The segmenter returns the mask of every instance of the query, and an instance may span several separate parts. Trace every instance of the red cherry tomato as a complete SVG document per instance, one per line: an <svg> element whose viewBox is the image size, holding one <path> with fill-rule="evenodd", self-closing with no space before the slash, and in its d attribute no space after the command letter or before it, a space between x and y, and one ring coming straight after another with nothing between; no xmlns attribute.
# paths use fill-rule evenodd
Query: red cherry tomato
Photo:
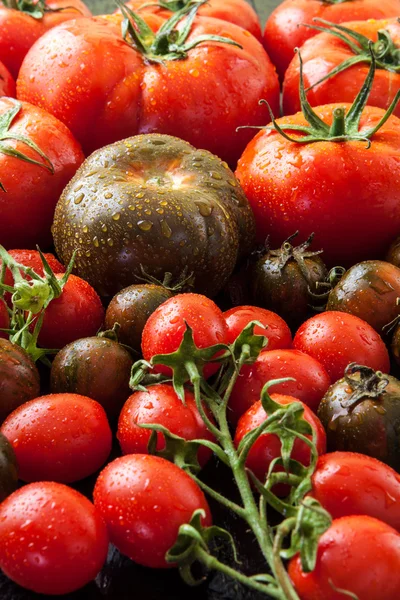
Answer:
<svg viewBox="0 0 400 600"><path fill-rule="evenodd" d="M316 568L310 573L303 573L298 555L289 563L289 574L301 600L343 600L349 597L344 591L350 592L361 600L398 600L400 587L400 534L387 524L368 516L349 516L334 520L332 526L320 537Z"/></svg>
<svg viewBox="0 0 400 600"><path fill-rule="evenodd" d="M116 459L101 472L94 489L94 503L106 521L111 540L121 552L139 564L155 568L166 568L165 554L175 543L180 525L189 522L195 510L204 509L206 517L202 520L204 526L211 525L211 514L204 494L188 474L175 465L161 458L150 455L135 454Z"/></svg>
<svg viewBox="0 0 400 600"><path fill-rule="evenodd" d="M15 86L15 82L10 73L3 63L0 61L0 96L15 97L16 90Z"/></svg>
<svg viewBox="0 0 400 600"><path fill-rule="evenodd" d="M99 513L88 499L76 491L62 484L49 482L41 482L27 485L18 490L0 504L0 567L7 576L18 584L39 594L66 594L82 587L93 579L101 569L106 559L108 546L108 536L106 526Z"/></svg>
<svg viewBox="0 0 400 600"><path fill-rule="evenodd" d="M254 335L265 335L268 339L268 344L265 350L272 350L282 348L290 348L292 344L292 336L289 328L285 321L277 314L269 310L253 306L237 306L223 313L228 327L228 342L233 343L244 328L252 321L260 321L265 327L256 326L254 329Z"/></svg>
<svg viewBox="0 0 400 600"><path fill-rule="evenodd" d="M259 400L263 386L270 380L290 377L296 381L290 381L272 386L271 391L295 397L303 402L315 412L321 400L331 383L330 377L321 363L312 357L296 350L285 349L262 352L252 365L245 365L241 370L240 375L236 382L229 400L229 410L228 414L230 422L236 423L241 415L251 406Z"/></svg>
<svg viewBox="0 0 400 600"><path fill-rule="evenodd" d="M74 394L62 393L39 397L22 405L10 414L1 426L1 431L7 438L13 447L17 459L20 479L27 482L45 480L67 483L77 481L86 477L98 470L105 462L111 451L112 435L105 412L99 403L87 397Z"/></svg>
<svg viewBox="0 0 400 600"><path fill-rule="evenodd" d="M194 343L200 348L206 348L219 343L228 343L228 329L222 312L213 301L202 295L188 293L174 296L163 303L152 313L145 325L142 336L142 352L145 360L150 360L154 355L171 353L179 349L186 327L186 323L192 328ZM213 364L207 364L204 370L204 374L207 378L218 370L218 363ZM171 374L171 369L162 365L156 365L155 371L166 374Z"/></svg>
<svg viewBox="0 0 400 600"><path fill-rule="evenodd" d="M7 329L9 326L9 317L7 309L7 307L4 301L0 298L0 338L7 339L8 339L8 337L7 333L1 331L1 329Z"/></svg>
<svg viewBox="0 0 400 600"><path fill-rule="evenodd" d="M197 409L193 393L185 391L185 404L179 399L172 386L167 384L160 384L148 387L146 392L137 392L130 396L123 407L119 417L117 437L123 454L147 454L151 431L140 427L140 425L150 423L163 425L173 433L188 440L195 439L203 439L212 440L213 438L203 421ZM211 451L204 447L200 447L198 453L199 461L202 467L210 457ZM165 446L165 440L162 433L157 433L157 449L162 450Z"/></svg>
<svg viewBox="0 0 400 600"><path fill-rule="evenodd" d="M344 372L349 363L355 362L385 373L389 373L390 365L388 352L381 337L368 323L353 315L335 311L328 311L311 318L300 327L295 336L293 343L295 348L316 358L325 368L334 383L343 376Z"/></svg>

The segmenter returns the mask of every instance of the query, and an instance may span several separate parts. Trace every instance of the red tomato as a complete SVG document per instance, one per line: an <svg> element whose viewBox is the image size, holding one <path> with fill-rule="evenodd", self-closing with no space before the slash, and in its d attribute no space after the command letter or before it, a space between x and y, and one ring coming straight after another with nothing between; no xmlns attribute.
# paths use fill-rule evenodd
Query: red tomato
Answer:
<svg viewBox="0 0 400 600"><path fill-rule="evenodd" d="M92 580L101 569L106 559L108 546L108 536L105 524L99 513L88 499L76 491L62 484L49 482L41 482L27 485L18 490L0 504L0 567L8 577L20 585L39 594L66 594L82 587Z"/></svg>
<svg viewBox="0 0 400 600"><path fill-rule="evenodd" d="M321 33L307 41L300 51L303 62L303 74L306 88L311 87L345 61L356 55L345 42L335 36L328 33ZM368 73L369 63L357 63L342 72L310 89L307 94L307 98L312 107L340 101L352 103L359 91ZM376 72L371 93L368 99L369 105L387 109L393 99L395 91L400 88L400 73L393 72L388 64L389 70L379 68ZM359 21L342 24L350 29L376 42L378 38L378 31L383 30L389 33L396 47L400 47L400 24L397 18L389 20L377 20ZM297 55L292 60L285 74L283 90L283 104L284 114L293 114L300 110L299 87L300 65ZM400 105L394 111L395 115L400 116Z"/></svg>
<svg viewBox="0 0 400 600"><path fill-rule="evenodd" d="M335 311L326 311L307 320L298 330L293 341L295 348L312 356L320 362L325 368L333 383L343 377L345 369L349 363L355 362L385 373L389 373L390 365L388 352L381 337L368 323L353 315Z"/></svg>
<svg viewBox="0 0 400 600"><path fill-rule="evenodd" d="M38 19L31 16L21 10L8 8L2 5L0 8L0 58L15 78L16 78L23 60L26 54L33 44L49 29L65 21L77 18L81 16L90 16L90 11L81 0L49 0L45 2L46 7L51 10L45 12L43 17ZM55 9L53 13L51 9Z"/></svg>
<svg viewBox="0 0 400 600"><path fill-rule="evenodd" d="M336 23L342 23L346 21L391 18L399 15L399 5L398 0L386 0L382 2L378 0L354 0L343 2L326 2L322 0L285 0L272 13L267 21L264 33L264 45L273 62L276 66L281 79L294 55L294 48L302 46L307 39L316 35L318 32L302 25L306 24L315 24L312 20L316 17Z"/></svg>
<svg viewBox="0 0 400 600"><path fill-rule="evenodd" d="M185 391L185 404L179 399L171 385L165 384L160 384L148 387L146 392L136 392L128 398L120 414L117 435L123 454L146 454L151 432L140 427L140 425L150 423L163 425L173 433L188 440L195 439L201 439L214 440L204 423L197 409L193 393ZM211 451L204 447L199 447L198 458L202 467L210 457ZM163 434L157 432L157 449L162 450L165 446L165 440Z"/></svg>
<svg viewBox="0 0 400 600"><path fill-rule="evenodd" d="M52 244L51 227L56 203L62 191L84 160L84 156L79 145L65 125L43 110L23 102L22 107L12 121L9 130L9 136L24 136L37 145L48 158L54 168L54 174L49 170L50 165L23 141L12 139L1 142L42 163L39 166L0 152L0 181L6 191L0 190L0 212L1 216L0 243L7 248L29 248L38 245L44 249ZM18 107L17 101L9 98L0 98L0 116Z"/></svg>
<svg viewBox="0 0 400 600"><path fill-rule="evenodd" d="M85 280L71 274L63 289L62 295L53 300L47 307L38 340L40 346L44 348L61 348L78 339L95 335L101 327L104 319L104 309L97 293ZM57 279L61 279L64 275L56 274Z"/></svg>
<svg viewBox="0 0 400 600"><path fill-rule="evenodd" d="M365 141L337 142L320 142L302 144L289 141L274 130L263 130L250 142L240 160L236 174L253 209L256 219L258 240L262 243L269 235L271 247L277 247L295 231L299 229L301 238L305 240L309 233L315 231L314 249L324 248L324 260L329 266L354 264L363 260L384 255L392 240L397 236L400 229L400 163L398 159L400 148L400 120L392 116L372 138L372 145L368 150ZM384 115L384 110L367 105L361 117L359 129L361 133L375 126ZM350 109L348 104L321 106L313 110L327 124L332 125L332 114L335 108ZM295 115L276 120L279 125L290 124L307 125L305 118L300 112ZM339 5L353 5L357 0ZM314 0L304 0L312 4Z"/></svg>
<svg viewBox="0 0 400 600"><path fill-rule="evenodd" d="M99 469L105 462L111 451L112 436L105 411L99 403L87 397L74 394L62 393L39 397L24 404L11 413L2 424L1 431L7 438L13 447L17 460L20 479L27 482L45 480L49 480L67 483L77 481L90 475Z"/></svg>
<svg viewBox="0 0 400 600"><path fill-rule="evenodd" d="M15 86L15 82L10 73L3 63L0 61L0 97L2 96L15 97L16 90Z"/></svg>
<svg viewBox="0 0 400 600"><path fill-rule="evenodd" d="M198 348L206 348L219 343L227 343L228 337L228 329L222 312L213 301L202 295L189 293L180 294L169 299L159 306L151 315L145 325L142 336L142 351L144 359L149 361L153 356L160 354L168 354L176 351L181 344L186 327L186 323L192 328L194 342ZM218 363L206 365L204 371L207 378L218 370ZM162 365L156 365L154 371L170 375L171 369Z"/></svg>
<svg viewBox="0 0 400 600"><path fill-rule="evenodd" d="M265 350L272 350L282 348L290 348L292 344L292 337L290 329L284 320L277 314L269 310L253 306L237 306L223 313L228 327L228 342L233 343L245 327L252 321L256 320L262 323L264 327L255 326L254 331L254 335L265 335L268 339L268 343Z"/></svg>
<svg viewBox="0 0 400 600"><path fill-rule="evenodd" d="M317 466L312 478L313 487L310 493L331 514L334 519L345 516L354 515L368 515L384 522L400 531L400 476L392 468L376 459L365 455L351 452L332 452L319 457Z"/></svg>
<svg viewBox="0 0 400 600"><path fill-rule="evenodd" d="M269 380L291 377L295 380L273 386L270 391L295 397L300 400L315 412L321 400L331 383L330 377L321 363L311 356L296 350L289 349L287 350L275 350L262 352L253 364L244 366L230 396L229 403L229 421L235 424L243 413L251 406L260 399L262 389Z"/></svg>
<svg viewBox="0 0 400 600"><path fill-rule="evenodd" d="M251 470L261 482L264 482L270 465L273 460L281 455L281 442L278 436L274 434L262 434L253 445L248 455L246 462L247 468ZM245 435L256 428L267 419L267 415L262 406L261 401L259 401L254 404L243 414L238 423L235 435L234 442L237 448ZM316 447L319 454L323 454L326 450L326 436L324 428L318 418L305 404L301 402L304 407L304 418L312 427L316 431L317 437ZM296 440L290 457L306 466L310 464L310 448L302 441ZM275 401L283 405L301 401L293 397L280 394L271 394L271 398ZM284 485L276 485L273 491L278 495L286 495L288 491L288 486ZM278 467L274 470L284 470Z"/></svg>
<svg viewBox="0 0 400 600"><path fill-rule="evenodd" d="M342 591L349 591L361 600L398 600L400 585L400 534L387 524L368 516L349 516L335 520L332 525L321 537L319 543L316 568L310 573L303 573L298 555L289 563L289 574L301 600L343 600L349 596Z"/></svg>
<svg viewBox="0 0 400 600"><path fill-rule="evenodd" d="M116 459L101 472L94 489L94 502L107 523L110 539L121 552L136 562L145 566L156 568L164 568L168 566L165 560L165 554L175 543L180 525L189 522L195 510L203 509L206 515L202 522L204 526L211 526L211 514L206 500L202 491L186 472L164 459L149 455L135 454Z"/></svg>
<svg viewBox="0 0 400 600"><path fill-rule="evenodd" d="M5 333L1 331L1 329L7 329L9 326L9 317L7 309L7 307L4 301L0 298L0 334L0 338L7 339L8 339L9 336Z"/></svg>
<svg viewBox="0 0 400 600"><path fill-rule="evenodd" d="M269 114L266 106L257 104L260 98L267 99L275 113L279 113L279 83L274 68L260 43L246 31L230 22L199 16L192 26L188 43L201 36L210 34L227 37L239 43L243 48L213 41L204 43L189 51L185 60L166 60L158 64L146 59L136 48L125 43L121 35L121 16L114 15L107 18L84 19L64 24L46 33L28 54L21 69L17 84L18 97L38 105L55 115L68 126L80 142L87 154L112 142L142 133L165 133L184 139L198 148L207 149L233 166L254 133L250 128L237 131L237 126L266 124Z"/></svg>

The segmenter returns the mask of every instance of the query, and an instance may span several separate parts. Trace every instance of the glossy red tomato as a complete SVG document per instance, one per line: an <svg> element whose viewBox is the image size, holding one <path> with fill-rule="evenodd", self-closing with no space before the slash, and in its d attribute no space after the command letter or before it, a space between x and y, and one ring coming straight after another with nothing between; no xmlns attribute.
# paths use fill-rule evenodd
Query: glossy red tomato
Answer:
<svg viewBox="0 0 400 600"><path fill-rule="evenodd" d="M94 489L94 503L106 521L111 540L121 552L136 562L145 566L156 568L164 568L168 566L165 560L165 554L175 543L180 525L189 522L195 510L202 509L206 512L202 522L205 527L211 525L211 514L203 493L195 482L180 468L164 459L149 455L135 454L116 459L101 472Z"/></svg>
<svg viewBox="0 0 400 600"><path fill-rule="evenodd" d="M192 328L194 342L198 348L206 348L215 344L228 342L228 329L222 312L213 301L202 295L189 293L180 294L169 299L159 306L151 315L145 325L142 336L142 349L143 357L148 361L154 356L160 354L168 354L176 351L180 346L187 324ZM217 371L218 363L210 363L205 366L204 371L206 378ZM156 365L155 370L162 373L171 374L170 368L162 365Z"/></svg>
<svg viewBox="0 0 400 600"><path fill-rule="evenodd" d="M7 307L4 301L0 298L0 334L0 338L8 339L9 336L5 333L1 331L1 329L7 329L9 326L9 317L7 309Z"/></svg>
<svg viewBox="0 0 400 600"><path fill-rule="evenodd" d="M2 424L1 431L7 438L13 447L17 460L20 479L27 482L45 480L67 483L77 481L90 475L99 469L105 462L111 451L112 436L105 411L99 403L87 397L74 394L62 393L39 397L24 404L11 413Z"/></svg>
<svg viewBox="0 0 400 600"><path fill-rule="evenodd" d="M292 337L290 329L284 320L277 314L269 310L253 306L237 306L223 313L228 327L228 339L229 343L233 343L245 327L252 321L258 321L264 325L264 327L256 326L254 329L254 335L262 335L268 337L268 343L265 350L272 350L280 348L290 348L292 344Z"/></svg>
<svg viewBox="0 0 400 600"><path fill-rule="evenodd" d="M0 61L0 97L2 96L15 97L16 90L15 86L15 82L10 73L3 63Z"/></svg>
<svg viewBox="0 0 400 600"><path fill-rule="evenodd" d="M293 341L294 348L312 356L323 365L331 378L333 383L342 377L348 364L353 362L370 367L376 370L388 373L390 369L389 354L381 337L368 323L353 315L335 311L327 311L311 318L302 325L297 332Z"/></svg>
<svg viewBox="0 0 400 600"><path fill-rule="evenodd" d="M368 516L349 516L334 520L332 526L320 537L316 568L310 573L303 573L298 555L289 563L289 574L301 600L343 600L348 597L356 597L360 600L397 600L400 587L400 534L387 524Z"/></svg>
<svg viewBox="0 0 400 600"><path fill-rule="evenodd" d="M306 23L313 24L313 19L317 17L336 23L342 23L347 21L390 18L399 16L399 5L398 0L386 0L382 3L378 0L353 0L342 2L326 2L322 0L284 0L272 13L267 21L264 33L264 44L267 51L275 65L280 76L282 78L294 54L294 48L302 46L307 39L316 35L318 32L302 25Z"/></svg>
<svg viewBox="0 0 400 600"><path fill-rule="evenodd" d="M369 515L387 523L399 531L400 527L400 475L387 465L376 459L365 455L351 452L332 452L319 457L316 469L312 477L312 489L310 493L331 514L334 519L350 515Z"/></svg>
<svg viewBox="0 0 400 600"><path fill-rule="evenodd" d="M277 435L273 434L262 434L253 445L248 455L246 462L246 467L252 471L261 482L264 482L270 465L273 460L281 455L281 441ZM245 435L256 428L267 419L267 415L262 406L261 401L259 401L254 404L243 414L238 423L235 435L234 442L237 447ZM326 450L326 435L323 427L317 416L303 403L301 403L304 407L304 418L311 426L315 430L317 437L316 447L319 454L323 454ZM310 461L310 448L302 441L296 439L291 455L292 458L307 466ZM280 394L271 394L271 397L274 401L284 405L294 402L301 402L293 397ZM279 495L285 495L288 490L286 485L277 485L273 491ZM277 468L274 470L282 470L282 468Z"/></svg>
<svg viewBox="0 0 400 600"><path fill-rule="evenodd" d="M260 399L262 389L267 382L271 380L289 377L295 380L275 385L270 389L275 393L283 394L297 398L314 411L316 411L321 400L331 383L330 377L321 363L311 356L293 349L263 351L252 365L245 365L242 369L239 377L236 382L229 400L229 410L228 414L230 422L236 423L239 418L251 406Z"/></svg>
<svg viewBox="0 0 400 600"><path fill-rule="evenodd" d="M99 513L88 499L76 491L62 484L49 482L41 482L27 485L18 490L0 504L0 567L7 576L20 585L39 594L66 594L82 587L93 579L101 569L106 559L108 546L108 536L106 526Z"/></svg>
<svg viewBox="0 0 400 600"><path fill-rule="evenodd" d="M257 104L260 98L266 98L275 112L279 113L279 86L275 70L261 44L251 35L240 27L222 20L199 16L191 27L188 43L203 35L216 35L235 40L241 47L212 41L204 42L189 51L184 59L170 60L163 55L156 57L163 62L153 62L123 40L121 33L121 15L114 15L107 18L84 19L64 24L46 33L28 54L21 69L17 84L18 97L38 105L55 115L68 126L80 142L87 154L112 142L143 133L165 133L184 139L198 148L207 149L233 166L254 133L250 128L237 131L237 126L266 124L269 114L266 106Z"/></svg>
<svg viewBox="0 0 400 600"><path fill-rule="evenodd" d="M170 384L160 384L148 387L146 392L136 392L128 398L122 409L119 419L117 436L123 454L147 454L151 431L141 428L140 425L150 423L162 425L175 434L188 440L195 439L203 439L212 440L213 438L203 421L197 409L193 393L185 391L185 404L180 400ZM199 447L198 456L201 467L210 459L211 451L204 447ZM165 446L165 440L163 434L157 432L157 449L162 450Z"/></svg>

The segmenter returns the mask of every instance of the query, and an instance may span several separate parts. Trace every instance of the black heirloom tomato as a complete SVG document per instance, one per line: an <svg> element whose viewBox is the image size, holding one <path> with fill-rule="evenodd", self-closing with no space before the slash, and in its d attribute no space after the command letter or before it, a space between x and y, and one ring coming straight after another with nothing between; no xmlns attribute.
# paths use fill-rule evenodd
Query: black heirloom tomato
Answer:
<svg viewBox="0 0 400 600"><path fill-rule="evenodd" d="M16 458L12 446L6 437L0 432L0 503L17 488L18 476Z"/></svg>

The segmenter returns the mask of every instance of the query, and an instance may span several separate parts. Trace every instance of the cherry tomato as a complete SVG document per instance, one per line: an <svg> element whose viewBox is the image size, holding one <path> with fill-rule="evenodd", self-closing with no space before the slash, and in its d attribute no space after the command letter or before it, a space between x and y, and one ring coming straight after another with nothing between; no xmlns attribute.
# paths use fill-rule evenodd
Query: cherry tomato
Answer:
<svg viewBox="0 0 400 600"><path fill-rule="evenodd" d="M259 400L263 386L270 380L289 377L295 380L272 386L271 391L295 397L303 402L315 412L321 400L331 383L330 377L323 366L314 358L302 352L291 349L263 351L252 365L244 365L236 382L229 400L229 421L235 424L240 416L251 406Z"/></svg>
<svg viewBox="0 0 400 600"><path fill-rule="evenodd" d="M9 326L9 317L6 304L5 303L2 298L0 298L0 338L7 339L8 339L8 334L2 331L1 330L2 329L7 329Z"/></svg>
<svg viewBox="0 0 400 600"><path fill-rule="evenodd" d="M3 63L0 61L0 96L15 97L16 90L15 86L15 82L10 73Z"/></svg>
<svg viewBox="0 0 400 600"><path fill-rule="evenodd" d="M1 427L1 431L10 442L17 458L20 479L27 482L49 480L67 483L77 481L86 477L98 470L105 462L111 451L112 435L104 409L96 401L84 396L66 393L43 396L25 403L8 416Z"/></svg>
<svg viewBox="0 0 400 600"><path fill-rule="evenodd" d="M94 503L106 521L111 540L121 552L136 562L145 566L156 568L166 568L165 554L175 543L180 525L189 522L195 510L204 509L206 517L201 521L205 527L211 525L211 514L204 494L188 474L175 465L161 458L150 455L135 454L116 459L101 472L94 489Z"/></svg>
<svg viewBox="0 0 400 600"><path fill-rule="evenodd" d="M343 600L349 596L346 592L350 592L361 600L398 600L400 585L400 534L387 524L368 516L348 516L334 520L333 525L320 537L316 568L310 573L303 573L299 556L294 557L289 564L289 574L301 600Z"/></svg>
<svg viewBox="0 0 400 600"><path fill-rule="evenodd" d="M40 482L27 485L15 492L0 504L0 567L7 576L18 584L39 594L64 594L77 590L92 580L101 569L106 559L108 546L108 536L106 526L99 513L88 499L76 491L62 484L50 482Z"/></svg>
<svg viewBox="0 0 400 600"><path fill-rule="evenodd" d="M292 344L292 336L289 328L285 321L277 314L269 310L253 306L237 306L223 313L228 327L228 342L232 344L249 322L257 320L262 323L264 327L256 326L254 329L254 335L265 335L268 339L268 344L265 350L271 350L283 348L290 348Z"/></svg>
<svg viewBox="0 0 400 600"><path fill-rule="evenodd" d="M314 316L303 324L296 333L293 343L294 348L306 353L315 358L323 365L331 378L333 383L342 377L348 364L354 362L358 364L368 366L376 370L386 373L390 371L390 365L388 352L382 339L379 335L368 323L353 315L335 311L327 311L327 312Z"/></svg>
<svg viewBox="0 0 400 600"><path fill-rule="evenodd" d="M193 393L185 391L185 404L180 400L171 385L165 384L160 384L148 387L146 392L135 392L126 402L120 414L117 435L123 454L146 454L151 432L140 427L141 424L150 423L163 425L173 433L188 440L195 439L203 439L212 440L213 438L203 421L197 409ZM210 457L211 451L204 447L200 447L198 453L199 461L202 467ZM162 450L165 446L165 440L163 434L157 432L157 449Z"/></svg>

